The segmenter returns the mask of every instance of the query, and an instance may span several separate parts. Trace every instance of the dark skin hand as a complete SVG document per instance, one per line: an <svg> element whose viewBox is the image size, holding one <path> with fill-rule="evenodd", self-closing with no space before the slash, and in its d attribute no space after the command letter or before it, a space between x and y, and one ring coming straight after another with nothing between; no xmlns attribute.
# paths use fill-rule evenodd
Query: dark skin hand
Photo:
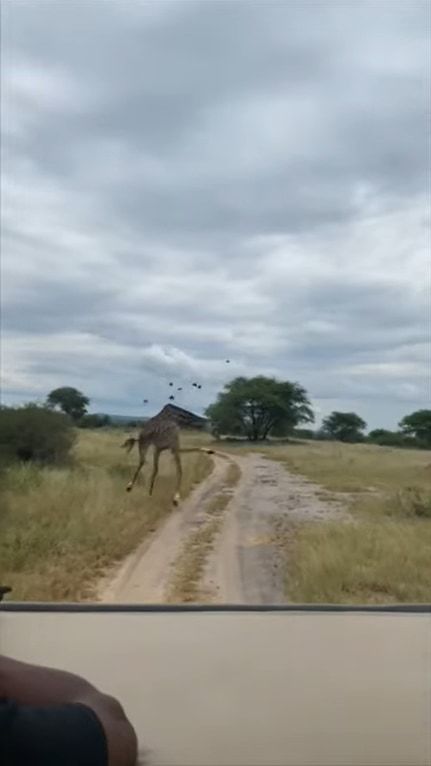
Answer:
<svg viewBox="0 0 431 766"><path fill-rule="evenodd" d="M128 720L120 703L114 698L100 692L86 680L72 673L25 663L0 655L0 696L14 701L18 704L40 706L74 703L79 703L93 709L104 729L107 742L109 766L135 766L137 757L137 739L134 729Z"/></svg>

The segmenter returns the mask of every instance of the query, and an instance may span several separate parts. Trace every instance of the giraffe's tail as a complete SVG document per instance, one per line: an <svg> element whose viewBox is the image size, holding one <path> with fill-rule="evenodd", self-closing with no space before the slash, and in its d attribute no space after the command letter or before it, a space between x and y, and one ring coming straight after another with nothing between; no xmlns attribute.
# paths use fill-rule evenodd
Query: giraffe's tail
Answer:
<svg viewBox="0 0 431 766"><path fill-rule="evenodd" d="M133 437L129 437L122 445L122 449L123 448L127 449L128 454L131 451L138 439Z"/></svg>

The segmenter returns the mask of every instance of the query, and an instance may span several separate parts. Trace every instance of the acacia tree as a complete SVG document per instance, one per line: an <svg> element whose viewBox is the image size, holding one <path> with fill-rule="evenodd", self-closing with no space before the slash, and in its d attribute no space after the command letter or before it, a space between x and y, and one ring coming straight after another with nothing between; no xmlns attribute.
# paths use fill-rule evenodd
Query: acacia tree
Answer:
<svg viewBox="0 0 431 766"><path fill-rule="evenodd" d="M253 441L267 438L269 434L286 435L301 422L312 422L314 417L306 391L299 384L261 376L252 378L238 377L226 385L223 392L219 394L216 402L207 408L206 414L217 433L227 433L233 435L242 435Z"/></svg>
<svg viewBox="0 0 431 766"><path fill-rule="evenodd" d="M426 446L431 446L431 410L424 409L418 410L406 416L400 421L399 426L405 434L413 435Z"/></svg>
<svg viewBox="0 0 431 766"><path fill-rule="evenodd" d="M326 418L322 421L322 432L330 438L340 441L347 442L354 442L362 440L363 436L363 432L366 427L366 422L355 413L346 413L334 411Z"/></svg>
<svg viewBox="0 0 431 766"><path fill-rule="evenodd" d="M47 398L47 405L52 408L59 407L63 412L71 417L73 421L78 421L86 414L88 406L90 402L89 398L75 388L71 387L60 387L50 392Z"/></svg>

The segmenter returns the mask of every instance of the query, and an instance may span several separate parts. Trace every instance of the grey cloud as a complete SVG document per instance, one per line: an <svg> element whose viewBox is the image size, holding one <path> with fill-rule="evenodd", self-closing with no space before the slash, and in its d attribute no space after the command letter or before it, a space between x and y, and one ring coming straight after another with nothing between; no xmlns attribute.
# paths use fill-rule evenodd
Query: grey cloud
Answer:
<svg viewBox="0 0 431 766"><path fill-rule="evenodd" d="M380 187L406 194L423 185L425 179L426 115L423 49L390 34L402 34L402 24L422 16L423 4L417 5L416 15L404 7L400 16L368 5L368 12L341 6L337 15L328 4L275 4L268 6L245 3L178 3L179 9L162 15L161 23L143 27L124 24L128 6L108 2L101 14L97 3L90 2L76 6L49 6L50 25L45 24L44 4L23 6L10 27L11 39L17 38L17 49L28 51L37 59L59 62L73 71L78 82L93 87L95 105L82 113L43 121L30 138L30 150L42 157L44 169L92 187L91 169L86 156L98 138L125 140L135 155L150 153L168 167L169 182L160 189L145 174L131 182L126 175L110 192L111 210L136 226L140 220L155 230L183 234L191 229L202 235L206 230L229 229L234 235L255 224L258 229L302 227L352 214L345 192L358 175ZM304 96L315 101L316 129L301 158L282 151L254 180L229 175L238 150L228 112L245 99L265 99L282 98L285 102ZM354 54L362 48L361 35L366 33L368 44L381 36L382 56L408 55L417 62L412 71L399 72L394 59L394 69L367 71ZM191 184L186 161L205 163L214 146L223 147L221 161L225 163L225 179L203 178ZM227 104L227 115L217 134L211 128L212 109ZM197 126L208 135L209 148L197 147L192 135ZM295 99L284 118L287 127L295 114ZM423 32L418 18L415 34ZM204 123L209 108L209 125ZM248 125L252 136L256 126Z"/></svg>
<svg viewBox="0 0 431 766"><path fill-rule="evenodd" d="M57 332L59 327L78 328L87 328L93 323L98 326L103 323L104 317L112 311L114 292L89 284L77 284L65 285L60 279L52 280L44 279L32 280L32 284L21 290L10 300L6 293L2 306L2 327L4 331L12 330L29 333L50 332Z"/></svg>
<svg viewBox="0 0 431 766"><path fill-rule="evenodd" d="M224 377L215 362L232 355L241 371L273 373L301 379L317 399L363 402L381 418L382 396L387 399L386 425L409 395L423 401L427 387L420 355L409 365L409 343L421 348L429 339L420 271L429 237L405 211L410 205L422 210L427 193L427 146L429 11L427 2L355 3L143 2L139 0L76 0L72 3L6 0L3 17L4 60L12 72L19 65L17 81L5 74L3 172L16 183L2 233L4 272L3 324L11 345L9 395L37 390L67 378L92 387L96 401L132 410L143 386L156 403L160 398L156 377L172 365L206 375L208 402ZM76 356L55 337L70 332L78 343L80 372ZM152 344L178 350L155 360L147 353ZM385 210L400 216L397 239ZM403 280L402 256L413 257L411 271ZM26 80L26 66L37 66L38 80ZM286 238L278 258L270 238ZM51 80L40 98L33 87L43 88L43 72ZM113 363L120 358L120 373L108 375ZM380 360L388 362L383 371L371 366ZM393 377L395 358L402 372ZM367 251L371 244L376 254L375 263Z"/></svg>

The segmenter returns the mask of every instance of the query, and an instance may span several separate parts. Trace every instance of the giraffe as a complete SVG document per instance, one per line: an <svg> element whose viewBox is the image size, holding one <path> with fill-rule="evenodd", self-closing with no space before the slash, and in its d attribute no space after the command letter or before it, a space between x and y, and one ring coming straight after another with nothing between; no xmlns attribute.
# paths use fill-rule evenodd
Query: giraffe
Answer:
<svg viewBox="0 0 431 766"><path fill-rule="evenodd" d="M202 419L183 409L170 404L164 406L160 412L143 424L137 437L130 437L122 445L129 453L137 442L139 451L139 461L138 466L131 480L127 486L127 492L131 491L145 462L146 454L150 445L154 446L153 468L149 488L149 494L152 494L158 472L160 453L165 450L171 450L175 461L177 477L176 489L173 500L174 505L178 505L180 498L180 492L182 477L182 467L180 453L201 451L212 455L214 450L203 448L197 448L181 449L179 439L180 426L190 426L202 424Z"/></svg>

